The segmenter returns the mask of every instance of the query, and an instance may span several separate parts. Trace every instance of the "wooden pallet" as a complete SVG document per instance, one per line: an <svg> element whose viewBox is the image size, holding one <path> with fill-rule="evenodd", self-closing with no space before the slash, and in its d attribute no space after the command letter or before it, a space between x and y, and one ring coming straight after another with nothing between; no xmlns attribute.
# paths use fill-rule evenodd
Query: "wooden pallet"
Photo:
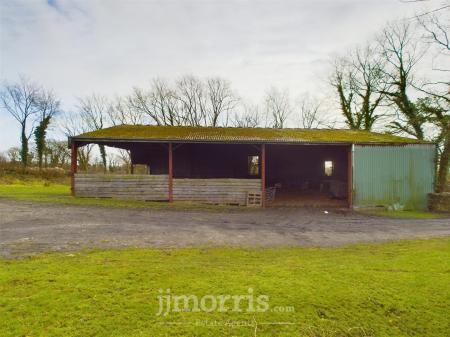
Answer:
<svg viewBox="0 0 450 337"><path fill-rule="evenodd" d="M247 206L252 207L260 207L262 204L262 199L261 192L248 192L247 195Z"/></svg>

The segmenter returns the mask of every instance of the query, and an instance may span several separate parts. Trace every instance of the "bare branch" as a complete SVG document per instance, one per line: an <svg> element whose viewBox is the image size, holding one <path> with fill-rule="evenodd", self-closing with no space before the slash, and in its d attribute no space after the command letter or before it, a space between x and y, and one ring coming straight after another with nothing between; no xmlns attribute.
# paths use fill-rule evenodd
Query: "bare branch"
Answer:
<svg viewBox="0 0 450 337"><path fill-rule="evenodd" d="M241 114L235 113L232 124L236 127L252 128L260 126L262 121L261 115L259 111L259 107L256 105L243 104L243 110Z"/></svg>
<svg viewBox="0 0 450 337"><path fill-rule="evenodd" d="M207 118L209 126L219 126L221 116L224 120L223 124L227 125L230 112L235 108L238 102L238 98L234 94L231 89L230 83L223 79L217 77L207 79L206 84L207 92L206 94L208 98L207 103Z"/></svg>
<svg viewBox="0 0 450 337"><path fill-rule="evenodd" d="M410 98L408 92L410 88L414 86L414 74L417 63L424 55L424 51L421 51L418 45L419 41L410 23L404 22L399 23L391 23L386 26L378 40L382 55L387 65L383 69L387 79L387 87L383 92L398 110L405 121L402 125L397 121L391 124L391 129L411 135L419 139L424 139L424 124L427 122L425 117Z"/></svg>
<svg viewBox="0 0 450 337"><path fill-rule="evenodd" d="M0 92L0 97L1 107L9 113L20 125L21 153L21 160L23 165L27 167L29 152L28 146L29 140L34 131L35 123L34 117L41 109L39 101L42 91L41 87L22 76L19 81L15 83L11 83L5 82L1 91Z"/></svg>
<svg viewBox="0 0 450 337"><path fill-rule="evenodd" d="M291 109L289 95L288 91L281 91L273 86L272 88L267 91L264 102L265 103L266 119L266 125L275 128L284 128L286 121L291 113Z"/></svg>

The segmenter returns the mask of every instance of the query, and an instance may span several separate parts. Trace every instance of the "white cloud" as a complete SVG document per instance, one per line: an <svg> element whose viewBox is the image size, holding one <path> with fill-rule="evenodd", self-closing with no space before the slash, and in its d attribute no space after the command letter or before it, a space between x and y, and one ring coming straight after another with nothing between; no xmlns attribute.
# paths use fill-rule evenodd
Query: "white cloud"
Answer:
<svg viewBox="0 0 450 337"><path fill-rule="evenodd" d="M95 92L107 94L126 93L133 85L144 85L154 76L173 78L185 73L193 73L201 76L220 75L230 80L240 94L257 101L269 86L274 85L289 89L293 93L322 90L328 60L331 55L345 51L348 47L371 38L388 20L411 15L419 8L417 4L406 4L396 0L260 1L187 1L157 1L129 0L115 1L24 0L1 2L0 78L12 80L22 73L54 90L63 100L65 109L72 107L75 97ZM15 143L9 125L15 125L10 119L2 117L0 127L0 150Z"/></svg>

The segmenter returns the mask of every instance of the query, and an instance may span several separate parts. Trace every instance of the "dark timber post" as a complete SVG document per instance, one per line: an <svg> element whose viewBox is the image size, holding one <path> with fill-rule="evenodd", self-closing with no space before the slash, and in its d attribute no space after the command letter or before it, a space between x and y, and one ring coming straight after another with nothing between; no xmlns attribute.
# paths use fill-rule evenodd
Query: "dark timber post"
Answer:
<svg viewBox="0 0 450 337"><path fill-rule="evenodd" d="M262 144L261 147L261 203L262 207L265 207L266 201L266 149L265 144Z"/></svg>
<svg viewBox="0 0 450 337"><path fill-rule="evenodd" d="M348 207L352 209L353 201L353 157L352 159L353 153L353 146L352 144L349 148L348 155L348 165L347 169L348 189L347 196L348 194Z"/></svg>
<svg viewBox="0 0 450 337"><path fill-rule="evenodd" d="M169 202L173 202L173 152L172 143L169 143L168 151L168 186Z"/></svg>
<svg viewBox="0 0 450 337"><path fill-rule="evenodd" d="M72 141L71 144L71 195L74 196L75 196L75 175L77 171L77 145L75 141Z"/></svg>

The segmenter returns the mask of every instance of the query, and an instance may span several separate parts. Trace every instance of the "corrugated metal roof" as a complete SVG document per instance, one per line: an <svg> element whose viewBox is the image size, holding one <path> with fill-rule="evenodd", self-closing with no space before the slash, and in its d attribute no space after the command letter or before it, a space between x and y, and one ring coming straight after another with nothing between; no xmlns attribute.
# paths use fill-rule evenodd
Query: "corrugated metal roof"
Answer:
<svg viewBox="0 0 450 337"><path fill-rule="evenodd" d="M288 128L284 129L264 128L242 128L220 127L196 127L174 126L128 125L121 125L82 134L72 138L73 140L84 141L150 141L154 142L158 141L173 142L200 142L251 143L340 143L371 144L383 143L392 144L424 143L424 142L413 139L391 135L358 130L340 129L298 129Z"/></svg>

